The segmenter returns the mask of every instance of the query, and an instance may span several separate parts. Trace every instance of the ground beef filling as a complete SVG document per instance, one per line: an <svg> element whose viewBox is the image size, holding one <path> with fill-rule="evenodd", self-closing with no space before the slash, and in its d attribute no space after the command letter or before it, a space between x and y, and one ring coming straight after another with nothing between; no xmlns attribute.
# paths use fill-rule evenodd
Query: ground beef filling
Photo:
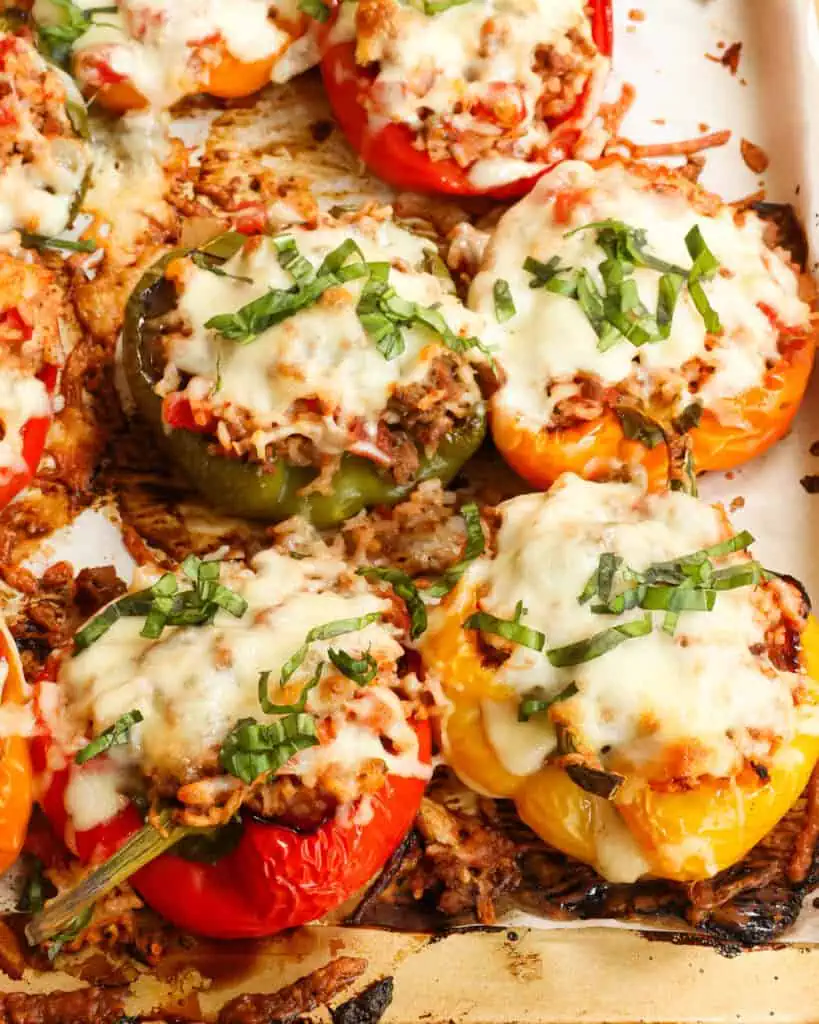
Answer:
<svg viewBox="0 0 819 1024"><path fill-rule="evenodd" d="M421 120L414 139L416 149L426 150L434 161L453 159L465 169L481 159L495 157L538 160L546 157L549 127L572 114L578 107L590 85L599 57L599 52L588 27L573 28L556 44L536 46L531 66L540 81L538 94L528 102L521 84L492 81L477 95L455 101L451 110L445 112L435 111L425 105L425 97L437 86L436 73L422 68L409 78L405 86L416 98L416 115ZM357 49L360 58L371 57L375 67L382 50L384 58L400 42L388 20L372 15L361 2L359 9L359 37ZM502 20L488 17L481 26L478 58L487 59L507 45L506 28ZM360 35L366 35L369 21L382 33L385 29L390 36L385 45L371 44ZM378 76L369 95L369 106L373 116L391 116L390 109L381 109L378 98ZM527 106L534 112L529 116Z"/></svg>

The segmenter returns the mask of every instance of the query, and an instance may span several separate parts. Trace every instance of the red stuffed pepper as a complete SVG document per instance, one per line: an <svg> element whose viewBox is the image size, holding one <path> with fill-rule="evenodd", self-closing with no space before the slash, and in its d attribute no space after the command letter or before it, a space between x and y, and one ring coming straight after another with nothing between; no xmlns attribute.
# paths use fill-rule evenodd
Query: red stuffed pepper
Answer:
<svg viewBox="0 0 819 1024"><path fill-rule="evenodd" d="M321 71L335 116L350 142L374 173L397 188L425 192L510 198L524 194L547 168L570 156L599 156L606 138L602 124L594 124L612 55L612 0L546 0L484 5L471 0L427 0L421 5L402 4L397 0L359 0L343 4L325 40Z"/></svg>
<svg viewBox="0 0 819 1024"><path fill-rule="evenodd" d="M0 255L0 510L9 503L34 477L42 455L52 414L52 399L62 358L62 344L59 333L59 302L51 273L40 265L24 262L6 255Z"/></svg>
<svg viewBox="0 0 819 1024"><path fill-rule="evenodd" d="M43 733L33 751L43 808L56 831L81 860L98 868L80 888L55 900L32 928L38 941L76 924L93 925L93 902L127 877L149 906L180 928L220 938L263 936L322 917L365 884L382 866L411 826L430 772L430 732L418 700L407 684L403 644L414 629L407 608L377 571L358 574L320 542L309 541L294 550L261 552L249 569L188 557L177 574L167 573L107 606L75 635L72 649L58 654L36 693Z"/></svg>

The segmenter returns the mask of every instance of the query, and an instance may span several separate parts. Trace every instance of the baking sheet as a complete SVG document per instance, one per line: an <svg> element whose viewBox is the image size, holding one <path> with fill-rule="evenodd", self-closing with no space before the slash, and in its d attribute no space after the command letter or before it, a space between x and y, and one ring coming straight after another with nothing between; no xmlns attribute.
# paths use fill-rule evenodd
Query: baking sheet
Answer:
<svg viewBox="0 0 819 1024"><path fill-rule="evenodd" d="M683 949L576 923L560 926L527 916L515 918L516 935L459 935L436 945L418 936L373 934L318 926L262 945L257 953L257 967L236 986L214 986L192 967L178 998L203 990L194 1000L204 1014L238 991L274 989L341 951L365 953L378 973L398 969L398 998L389 1019L531 1020L814 1020L811 977L819 952L748 953L729 963L709 950ZM637 86L637 99L622 132L639 143L681 139L728 127L734 132L730 145L709 154L702 181L732 200L766 187L770 199L797 205L816 254L819 250L819 173L811 157L819 157L819 27L813 0L615 0L616 46L612 98L624 80ZM800 577L813 595L819 595L819 559L812 557L819 524L819 495L809 496L799 479L819 472L819 457L809 455L810 444L819 439L819 381L815 380L791 435L767 456L734 473L703 480L702 495L735 506L734 522L757 536L756 554L768 566ZM357 196L389 198L388 192L362 172L336 132L325 145L309 145L309 124L327 116L327 107L315 79L279 91L242 130L249 145L267 145L266 160L277 169L313 178L322 206ZM33 553L28 564L37 571L62 558L80 567L114 563L120 576L128 578L134 564L123 546L113 509L86 510L69 528L50 538ZM760 177L746 168L739 153L742 137L762 147L772 159L769 171ZM168 992L147 976L138 982L133 1012L168 1001ZM800 943L819 943L819 912L810 904L788 939ZM726 46L739 40L744 45L736 77L718 61ZM212 119L193 116L179 133L195 142ZM65 977L50 976L47 987L66 987ZM516 930L521 925L550 932L530 935ZM301 117L285 116L301 102ZM33 986L30 978L8 988ZM652 982L639 984L648 971Z"/></svg>

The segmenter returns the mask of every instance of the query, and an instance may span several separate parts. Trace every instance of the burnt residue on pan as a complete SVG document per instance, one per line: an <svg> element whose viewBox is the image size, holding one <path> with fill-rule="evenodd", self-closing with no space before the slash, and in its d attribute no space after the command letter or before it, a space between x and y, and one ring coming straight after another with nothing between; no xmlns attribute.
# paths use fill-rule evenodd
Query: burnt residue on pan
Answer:
<svg viewBox="0 0 819 1024"><path fill-rule="evenodd" d="M731 956L737 949L772 945L796 921L805 895L819 883L819 864L816 853L817 781L816 774L800 801L742 861L707 881L686 884L662 880L647 880L628 885L609 883L588 866L547 846L520 821L510 801L481 801L472 811L484 832L502 836L514 843L519 882L496 889L491 911L499 916L508 909L520 909L557 921L615 919L669 929L670 933L655 933L667 941L706 943ZM466 869L461 875L453 874L452 862L424 856L435 840L419 831L398 851L402 862L390 864L388 877L381 877L358 908L354 922L368 926L425 931L442 935L480 922L478 869ZM431 790L432 798L451 802L447 786L438 779ZM479 869L497 880L502 864L501 858L494 865L485 861ZM447 915L443 910L454 891L460 898L457 914ZM481 847L502 857L504 847L488 840ZM447 813L462 823L465 812L446 807ZM471 908L464 898L472 893Z"/></svg>

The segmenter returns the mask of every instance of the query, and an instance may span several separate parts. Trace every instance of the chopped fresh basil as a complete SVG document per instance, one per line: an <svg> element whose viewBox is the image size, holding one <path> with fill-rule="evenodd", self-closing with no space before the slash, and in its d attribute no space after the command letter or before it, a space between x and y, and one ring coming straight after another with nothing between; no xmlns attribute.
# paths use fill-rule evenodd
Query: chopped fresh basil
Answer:
<svg viewBox="0 0 819 1024"><path fill-rule="evenodd" d="M661 338L666 339L670 336L672 321L680 293L685 282L685 278L678 273L662 274L659 282L659 286L656 319L657 330Z"/></svg>
<svg viewBox="0 0 819 1024"><path fill-rule="evenodd" d="M230 774L250 785L260 776L276 771L298 752L318 744L315 719L309 715L298 712L269 723L261 723L249 718L240 720L229 732L222 744L219 756L222 767Z"/></svg>
<svg viewBox="0 0 819 1024"><path fill-rule="evenodd" d="M628 274L637 267L654 269L664 274L674 274L687 278L688 271L679 266L662 260L647 251L647 233L644 229L634 228L620 221L610 219L586 224L567 232L564 237L569 237L585 231L593 230L597 232L596 243L604 252L608 259L626 265Z"/></svg>
<svg viewBox="0 0 819 1024"><path fill-rule="evenodd" d="M701 420L703 412L703 406L696 402L690 404L677 416L672 421L672 425L675 431L679 434L684 434L689 432L698 426Z"/></svg>
<svg viewBox="0 0 819 1024"><path fill-rule="evenodd" d="M357 277L364 277L369 274L368 265L361 260L359 247L348 239L325 258L318 274L314 274L311 268L309 276L299 277L290 289L272 289L231 313L217 315L206 321L205 326L216 331L226 338L243 344L253 341L258 335L311 306L330 288ZM283 245L286 259L292 259L292 264L300 275L304 272L304 267L298 254L294 258L285 238ZM359 258L353 264L345 264L350 255L355 255ZM277 247L280 260L283 253Z"/></svg>
<svg viewBox="0 0 819 1024"><path fill-rule="evenodd" d="M90 140L90 130L87 109L84 102L71 100L70 99L65 101L65 108L67 116L75 133L81 138L85 140Z"/></svg>
<svg viewBox="0 0 819 1024"><path fill-rule="evenodd" d="M308 260L300 254L294 238L290 236L278 236L272 240L277 253L277 258L280 266L293 277L296 282L303 283L311 279L315 270Z"/></svg>
<svg viewBox="0 0 819 1024"><path fill-rule="evenodd" d="M578 691L573 682L556 694L547 697L540 688L531 691L524 696L519 705L518 712L518 720L522 722L529 721L531 717L549 710L554 705L573 697Z"/></svg>
<svg viewBox="0 0 819 1024"><path fill-rule="evenodd" d="M379 620L383 617L382 612L373 612L359 617L336 620L311 628L308 632L302 645L285 663L281 668L279 683L280 687L284 687L292 676L302 665L308 653L309 647L313 642L317 641L334 639L339 636L364 629L370 624ZM267 672L261 675L266 681L271 673Z"/></svg>
<svg viewBox="0 0 819 1024"><path fill-rule="evenodd" d="M189 555L182 564L181 569L195 584L189 590L180 590L177 578L171 573L166 573L151 587L133 594L126 595L108 606L81 629L74 637L74 655L79 654L106 633L120 617L145 616L145 621L140 635L149 639L158 639L165 627L197 626L210 624L220 608L238 619L244 614L248 604L242 597L218 582L221 564L217 561L202 561L197 556Z"/></svg>
<svg viewBox="0 0 819 1024"><path fill-rule="evenodd" d="M466 526L467 540L462 559L442 573L439 579L430 585L424 592L426 596L437 598L443 597L455 586L471 563L484 552L485 543L478 506L474 503L470 503L463 506L460 511Z"/></svg>
<svg viewBox="0 0 819 1024"><path fill-rule="evenodd" d="M94 253L98 247L96 242L92 239L78 240L63 239L29 232L21 231L21 242L24 247L41 250L46 249L61 250L73 252Z"/></svg>
<svg viewBox="0 0 819 1024"><path fill-rule="evenodd" d="M238 281L243 283L252 284L253 280L251 277L229 273L222 268L219 260L210 254L201 250L194 250L188 255L194 265L217 276L223 277Z"/></svg>
<svg viewBox="0 0 819 1024"><path fill-rule="evenodd" d="M371 580L379 580L390 584L395 593L405 604L410 616L410 635L413 640L418 637L427 629L427 611L420 594L413 580L405 573L399 570L385 567L365 566L357 569L357 574Z"/></svg>
<svg viewBox="0 0 819 1024"><path fill-rule="evenodd" d="M469 0L423 0L423 7L424 13L428 16L433 16L443 12L454 6L459 6L471 1Z"/></svg>
<svg viewBox="0 0 819 1024"><path fill-rule="evenodd" d="M43 909L46 899L55 894L56 888L44 877L42 860L35 856L29 854L26 858L27 872L25 885L21 894L16 908L19 913L38 914Z"/></svg>
<svg viewBox="0 0 819 1024"><path fill-rule="evenodd" d="M616 773L582 764L569 764L564 768L567 774L575 784L585 791L603 799L609 800L613 798L625 781L625 777Z"/></svg>
<svg viewBox="0 0 819 1024"><path fill-rule="evenodd" d="M720 318L709 302L701 282L712 278L719 267L719 263L706 244L699 227L695 225L686 237L685 242L694 263L688 277L688 288L693 302L704 322L708 332L714 334L719 333L722 329Z"/></svg>
<svg viewBox="0 0 819 1024"><path fill-rule="evenodd" d="M400 297L388 280L388 272L378 277L371 275L362 291L357 308L358 317L363 327L385 359L394 359L405 351L403 329L423 327L435 334L445 346L456 352L463 352L475 347L486 353L486 349L477 338L460 336L451 329L438 309L431 307L425 307Z"/></svg>
<svg viewBox="0 0 819 1024"><path fill-rule="evenodd" d="M669 338L674 313L683 285L687 284L689 293L709 332L714 333L721 329L719 318L708 301L701 283L713 276L719 264L706 245L699 228L695 226L686 237L686 245L694 263L690 270L662 260L647 251L647 232L614 220L609 220L583 225L566 233L565 238L591 229L596 232L595 241L607 257L598 267L605 287L604 296L586 269L571 273L569 280L561 279L559 289L562 293L577 300L599 338L598 348L604 352L624 338L637 347ZM661 274L656 311L653 315L641 302L636 283L631 276L636 268L654 269ZM560 270L555 256L547 265L528 259L523 267L535 275L531 287L551 286Z"/></svg>
<svg viewBox="0 0 819 1024"><path fill-rule="evenodd" d="M659 423L638 410L630 407L619 407L615 410L626 438L640 443L651 450L666 442L666 435Z"/></svg>
<svg viewBox="0 0 819 1024"><path fill-rule="evenodd" d="M305 684L297 701L289 705L273 703L269 698L269 685L270 671L265 671L260 673L258 684L258 697L261 708L267 714L277 714L300 713L304 711L309 693L319 683L326 662L320 661L309 681Z"/></svg>
<svg viewBox="0 0 819 1024"><path fill-rule="evenodd" d="M509 284L505 279L497 279L494 284L493 289L493 295L495 316L498 323L503 323L509 320L517 313Z"/></svg>
<svg viewBox="0 0 819 1024"><path fill-rule="evenodd" d="M532 257L527 257L523 265L523 270L532 276L528 286L533 289L544 287L549 288L558 279L558 275L570 272L569 268L561 267L559 256L554 256L545 263ZM575 288L574 279L569 282L564 281L562 285L570 287L570 295L574 295Z"/></svg>
<svg viewBox="0 0 819 1024"><path fill-rule="evenodd" d="M298 6L299 10L321 23L326 23L329 19L331 12L330 8L321 0L299 0Z"/></svg>
<svg viewBox="0 0 819 1024"><path fill-rule="evenodd" d="M365 652L357 659L342 649L338 650L330 648L328 652L328 656L333 665L344 675L360 686L368 685L377 675L378 667L376 660L369 651Z"/></svg>
<svg viewBox="0 0 819 1024"><path fill-rule="evenodd" d="M143 715L139 710L135 709L120 716L112 725L107 728L77 753L74 761L79 765L83 764L105 752L114 746L121 745L127 742L129 732L134 725L143 721Z"/></svg>
<svg viewBox="0 0 819 1024"><path fill-rule="evenodd" d="M545 635L537 630L523 625L521 620L526 611L521 601L517 603L513 620L504 620L486 612L475 612L463 624L463 628L497 636L536 651L542 651L545 644Z"/></svg>
<svg viewBox="0 0 819 1024"><path fill-rule="evenodd" d="M608 552L601 554L596 569L577 600L583 605L596 597L599 601L590 608L596 614L618 615L635 608L666 612L663 627L665 631L674 634L680 613L688 611L711 611L719 592L758 584L770 576L758 562L749 561L722 569L714 569L711 559L746 549L754 538L745 531L717 545L670 561L652 564L640 573L624 564L622 559Z"/></svg>
<svg viewBox="0 0 819 1024"><path fill-rule="evenodd" d="M570 667L596 659L607 653L626 641L648 635L653 629L652 615L647 614L643 617L602 631L584 640L561 647L547 650L546 655L553 667L560 668Z"/></svg>
<svg viewBox="0 0 819 1024"><path fill-rule="evenodd" d="M36 29L39 49L52 61L62 66L69 65L73 44L94 24L102 24L93 20L100 14L116 14L119 9L117 5L103 6L85 9L70 0L51 0L52 5L60 9L60 21L54 24L37 24Z"/></svg>
<svg viewBox="0 0 819 1024"><path fill-rule="evenodd" d="M54 962L64 946L74 940L87 928L91 921L94 909L93 904L88 906L73 918L66 928L52 937L49 942L47 950L47 955L49 962Z"/></svg>

